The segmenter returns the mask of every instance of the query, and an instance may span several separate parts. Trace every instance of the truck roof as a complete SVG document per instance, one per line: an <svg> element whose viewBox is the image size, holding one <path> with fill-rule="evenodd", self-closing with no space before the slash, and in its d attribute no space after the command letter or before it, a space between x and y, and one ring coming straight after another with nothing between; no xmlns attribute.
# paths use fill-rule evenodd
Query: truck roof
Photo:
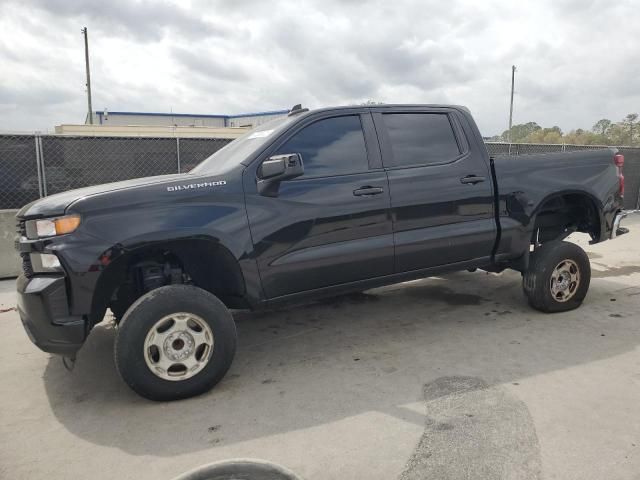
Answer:
<svg viewBox="0 0 640 480"><path fill-rule="evenodd" d="M298 111L302 114L307 112L312 113L339 110L346 110L360 108L389 109L416 108L443 108L458 109L470 113L470 110L466 107L461 105L443 104L368 104L363 104L359 105L342 105L327 107L323 107L309 110L303 108ZM290 113L295 115L296 111L292 109Z"/></svg>

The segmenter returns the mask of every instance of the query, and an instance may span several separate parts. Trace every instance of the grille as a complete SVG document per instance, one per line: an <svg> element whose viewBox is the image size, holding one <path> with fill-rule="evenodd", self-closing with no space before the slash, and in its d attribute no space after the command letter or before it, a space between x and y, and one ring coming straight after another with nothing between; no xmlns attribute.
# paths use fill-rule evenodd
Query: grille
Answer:
<svg viewBox="0 0 640 480"><path fill-rule="evenodd" d="M26 222L23 220L19 220L17 224L16 223L18 235L27 237L26 236Z"/></svg>
<svg viewBox="0 0 640 480"><path fill-rule="evenodd" d="M24 275L28 278L29 278L33 277L34 273L29 253L21 253L22 261L22 268Z"/></svg>
<svg viewBox="0 0 640 480"><path fill-rule="evenodd" d="M20 255L22 259L22 269L24 274L27 278L31 278L34 274L34 273L31 261L30 254L22 252ZM20 237L26 237L26 223L23 219L17 222L17 232Z"/></svg>

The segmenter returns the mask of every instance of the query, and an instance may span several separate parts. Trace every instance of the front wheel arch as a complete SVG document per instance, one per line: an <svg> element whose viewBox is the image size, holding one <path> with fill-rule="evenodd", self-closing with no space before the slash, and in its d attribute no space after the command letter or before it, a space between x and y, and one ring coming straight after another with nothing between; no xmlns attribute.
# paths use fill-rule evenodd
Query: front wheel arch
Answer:
<svg viewBox="0 0 640 480"><path fill-rule="evenodd" d="M147 244L125 250L114 248L108 251L117 253L110 255L96 283L93 293L91 311L89 318L91 327L101 321L107 308L120 294L124 285L130 285L133 272L137 265L150 261L161 263L167 261L180 267L188 277L190 283L217 296L227 307L240 308L246 304L246 289L244 275L238 262L228 248L213 239L199 238L186 238ZM126 293L131 297L125 301L122 312L146 291L138 290ZM104 254L99 259L106 258Z"/></svg>

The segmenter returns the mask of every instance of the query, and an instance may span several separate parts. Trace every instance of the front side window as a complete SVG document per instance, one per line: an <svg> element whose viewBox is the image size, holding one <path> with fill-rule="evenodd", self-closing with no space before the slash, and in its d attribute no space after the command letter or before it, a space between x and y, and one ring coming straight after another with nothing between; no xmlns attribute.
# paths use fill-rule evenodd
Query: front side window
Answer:
<svg viewBox="0 0 640 480"><path fill-rule="evenodd" d="M396 114L383 114L382 117L390 140L394 166L410 166L439 164L454 160L461 153L448 115L439 113L398 113Z"/></svg>
<svg viewBox="0 0 640 480"><path fill-rule="evenodd" d="M190 173L199 174L222 174L238 166L256 152L267 145L278 133L278 131L286 128L295 118L286 116L277 118L266 122L251 130L229 143L214 153L195 167Z"/></svg>
<svg viewBox="0 0 640 480"><path fill-rule="evenodd" d="M331 176L365 172L368 168L367 154L364 136L359 115L349 115L320 120L302 129L281 146L276 154L285 154L298 153L302 156L304 168L304 177Z"/></svg>

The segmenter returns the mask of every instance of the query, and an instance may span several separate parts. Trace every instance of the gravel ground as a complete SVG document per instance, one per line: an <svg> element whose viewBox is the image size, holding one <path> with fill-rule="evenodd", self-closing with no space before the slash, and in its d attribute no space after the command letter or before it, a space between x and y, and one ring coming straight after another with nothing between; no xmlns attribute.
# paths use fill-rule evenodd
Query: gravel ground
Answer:
<svg viewBox="0 0 640 480"><path fill-rule="evenodd" d="M640 479L640 218L627 221L633 232L616 240L589 247L584 237L572 239L589 251L594 275L589 295L580 310L547 316L529 308L522 294L519 274L457 273L344 296L311 305L254 314L236 313L240 343L234 363L226 378L210 394L174 403L153 403L136 396L119 380L112 361L114 329L108 322L96 328L79 354L74 372L65 371L60 359L37 350L29 341L15 312L14 281L0 281L0 479L169 479L200 464L235 457L253 457L279 462L307 479L474 479Z"/></svg>

